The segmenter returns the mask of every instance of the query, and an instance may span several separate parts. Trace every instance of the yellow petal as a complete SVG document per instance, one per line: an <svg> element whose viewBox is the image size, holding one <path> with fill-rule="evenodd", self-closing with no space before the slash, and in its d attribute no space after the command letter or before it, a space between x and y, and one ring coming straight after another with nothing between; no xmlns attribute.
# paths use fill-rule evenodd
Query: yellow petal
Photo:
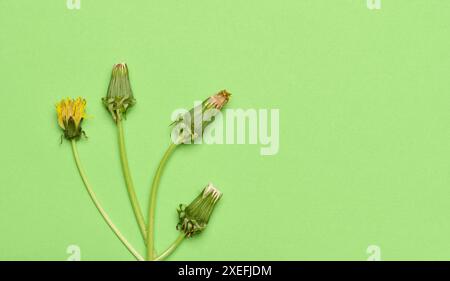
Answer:
<svg viewBox="0 0 450 281"><path fill-rule="evenodd" d="M63 120L63 102L61 101L56 105L57 119L59 125L62 129L66 129L65 128Z"/></svg>

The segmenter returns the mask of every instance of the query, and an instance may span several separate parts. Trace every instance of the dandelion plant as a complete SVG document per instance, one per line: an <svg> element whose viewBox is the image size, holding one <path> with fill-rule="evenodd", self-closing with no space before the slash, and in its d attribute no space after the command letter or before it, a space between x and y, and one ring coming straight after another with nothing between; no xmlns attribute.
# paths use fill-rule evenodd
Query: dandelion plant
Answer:
<svg viewBox="0 0 450 281"><path fill-rule="evenodd" d="M176 121L171 124L175 126L175 141L171 143L161 159L152 182L149 203L148 225L147 238L147 259L150 260L154 259L154 223L156 203L156 198L160 180L164 167L168 159L177 146L184 143L190 143L203 135L204 130L214 119L217 114L227 103L231 95L225 90L223 90L218 93L208 98L185 114L180 116Z"/></svg>
<svg viewBox="0 0 450 281"><path fill-rule="evenodd" d="M145 221L138 201L130 171L126 149L123 125L123 121L128 109L132 107L136 102L133 96L129 79L128 68L125 63L114 64L108 89L107 96L102 99L103 103L111 114L116 125L118 133L118 139L121 163L123 174L132 208L142 236L145 242L147 237Z"/></svg>
<svg viewBox="0 0 450 281"><path fill-rule="evenodd" d="M181 231L178 238L159 256L154 260L162 260L169 256L179 245L186 237L191 237L203 231L206 227L216 204L223 194L220 191L210 183L203 190L189 205L180 204L177 210L179 218L179 221L176 228Z"/></svg>
<svg viewBox="0 0 450 281"><path fill-rule="evenodd" d="M91 199L105 221L111 229L135 258L138 260L143 260L143 258L134 248L115 225L100 203L88 180L85 172L81 163L76 143L84 133L84 132L80 126L86 115L85 110L86 106L86 102L83 98L71 99L67 98L60 101L56 106L58 124L63 131L62 137L64 137L71 142L72 150L75 162L82 180Z"/></svg>
<svg viewBox="0 0 450 281"><path fill-rule="evenodd" d="M178 238L165 250L158 255L154 249L155 213L157 193L164 166L175 149L182 144L195 143L203 136L204 129L213 121L215 117L228 102L231 94L223 90L205 100L199 105L179 117L172 123L174 136L170 144L159 163L152 182L148 210L148 221L146 225L137 197L128 162L126 150L123 124L128 110L136 103L130 84L128 66L124 63L120 63L113 66L107 94L102 100L104 105L110 113L116 126L118 139L120 160L125 184L133 212L146 246L146 261L163 260L175 251L182 241L203 231L206 227L216 204L222 196L221 192L211 184L207 185L197 197L188 205L180 204L177 210L179 219L176 229L180 231ZM56 106L58 124L63 132L61 139L65 138L71 142L74 159L83 182L92 201L107 224L135 258L140 261L144 260L143 256L133 247L115 225L100 203L82 167L76 144L85 134L81 125L86 116L85 110L87 102L82 98L72 99L68 98L60 101Z"/></svg>

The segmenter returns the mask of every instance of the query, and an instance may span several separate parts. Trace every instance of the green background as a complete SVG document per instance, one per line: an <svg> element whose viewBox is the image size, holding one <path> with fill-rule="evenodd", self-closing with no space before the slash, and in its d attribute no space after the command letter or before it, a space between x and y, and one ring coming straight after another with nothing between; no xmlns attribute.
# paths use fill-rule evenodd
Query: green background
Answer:
<svg viewBox="0 0 450 281"><path fill-rule="evenodd" d="M171 260L366 260L368 245L380 246L382 260L450 259L450 164L450 82L450 0L382 0L382 10L368 10L365 0L241 1L236 0L154 1L131 1L81 0L81 10L67 10L65 0L49 1L0 0L0 80L1 86L0 141L0 260L66 260L66 247L72 244L80 246L82 260L132 260L131 256L108 228L92 204L77 173L68 141L59 145L61 131L57 127L54 105L60 98L83 96L88 100L88 118L83 127L89 138L79 142L80 155L97 195L119 228L143 254L144 246L132 213L121 173L115 127L100 100L106 93L112 64L124 61L128 63L137 104L130 113L125 125L128 154L139 199L146 215L150 183L157 164L169 142L170 116L174 109L192 107L193 103L225 88L234 94L227 108L278 108L280 112L280 150L276 156L260 156L260 145L196 145L179 148L168 163L161 183L157 209L157 249L161 250L177 237L175 208L178 204L190 202L208 182L212 182L224 192L206 232L183 243Z"/></svg>

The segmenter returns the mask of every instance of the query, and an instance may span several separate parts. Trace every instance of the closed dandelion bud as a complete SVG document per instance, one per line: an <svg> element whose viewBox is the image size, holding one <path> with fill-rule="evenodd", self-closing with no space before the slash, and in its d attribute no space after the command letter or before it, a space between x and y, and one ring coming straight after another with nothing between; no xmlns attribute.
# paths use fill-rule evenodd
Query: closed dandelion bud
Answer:
<svg viewBox="0 0 450 281"><path fill-rule="evenodd" d="M211 184L204 188L201 194L196 198L188 206L181 204L177 210L179 217L179 222L177 226L177 229L185 233L187 237L190 237L201 232L205 229L207 225L214 208L219 199L221 198L222 194L220 191Z"/></svg>
<svg viewBox="0 0 450 281"><path fill-rule="evenodd" d="M81 127L81 123L86 116L85 111L86 103L85 99L80 97L76 99L71 99L69 98L61 100L60 102L56 104L57 119L59 125L63 131L63 135L66 139L71 140L78 140L84 133Z"/></svg>
<svg viewBox="0 0 450 281"><path fill-rule="evenodd" d="M227 103L229 101L231 94L225 90L223 90L218 93L210 97L181 116L171 124L175 126L172 137L176 144L183 143L189 143L203 136L203 133L206 127L214 121L215 117Z"/></svg>
<svg viewBox="0 0 450 281"><path fill-rule="evenodd" d="M102 98L103 103L112 115L114 121L121 120L122 116L124 116L129 108L133 106L136 102L133 96L129 79L128 70L128 66L124 63L121 63L114 65L111 76L111 78L106 97Z"/></svg>

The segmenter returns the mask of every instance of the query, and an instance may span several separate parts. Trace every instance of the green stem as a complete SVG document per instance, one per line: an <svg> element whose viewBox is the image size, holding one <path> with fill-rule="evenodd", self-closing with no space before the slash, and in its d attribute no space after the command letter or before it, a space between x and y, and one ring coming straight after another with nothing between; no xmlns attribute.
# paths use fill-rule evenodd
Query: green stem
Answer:
<svg viewBox="0 0 450 281"><path fill-rule="evenodd" d="M146 224L137 198L129 167L124 138L124 134L122 122L120 116L118 116L117 121L118 135L119 141L120 155L123 174L125 181L129 197L135 217L144 240L145 242L147 239Z"/></svg>
<svg viewBox="0 0 450 281"><path fill-rule="evenodd" d="M165 259L166 258L175 251L175 249L179 246L186 236L184 233L180 233L180 234L176 240L167 248L164 252L154 259L154 261L160 261Z"/></svg>
<svg viewBox="0 0 450 281"><path fill-rule="evenodd" d="M82 167L78 152L77 150L76 141L72 140L71 142L73 154L79 173L82 179L87 191L89 194L94 204L108 225L125 246L130 252L130 253L134 255L137 260L141 261L145 260L143 258L134 248L127 240L119 230L114 224L106 212L101 205L96 196L90 184L87 179L87 177Z"/></svg>
<svg viewBox="0 0 450 281"><path fill-rule="evenodd" d="M160 179L163 169L169 157L173 151L177 146L175 143L171 143L163 156L157 169L152 183L149 204L148 222L147 249L147 260L154 260L154 222L156 203L156 197Z"/></svg>

